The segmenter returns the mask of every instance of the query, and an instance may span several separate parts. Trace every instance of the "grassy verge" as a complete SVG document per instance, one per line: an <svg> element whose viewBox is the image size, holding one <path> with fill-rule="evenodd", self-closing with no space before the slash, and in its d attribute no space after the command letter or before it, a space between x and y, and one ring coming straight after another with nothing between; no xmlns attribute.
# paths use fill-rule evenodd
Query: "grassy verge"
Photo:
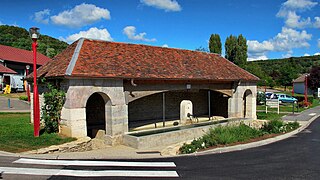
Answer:
<svg viewBox="0 0 320 180"><path fill-rule="evenodd" d="M275 135L284 133L289 132L300 127L299 123L295 122L285 123L279 120L272 120L263 125L260 129L255 129L244 124L240 124L239 126L219 126L213 129L211 129L208 133L201 137L192 141L191 144L185 144L179 149L181 154L186 154L195 152L199 150L208 148L221 145L227 145L235 143L247 142L253 139L262 138L269 135Z"/></svg>
<svg viewBox="0 0 320 180"><path fill-rule="evenodd" d="M1 128L0 135L1 139L0 144L0 150L10 152L20 152L32 150L53 145L61 144L67 142L73 141L75 139L73 138L62 137L57 134L49 134L45 133L40 135L40 137L36 138L33 135L33 126L30 122L30 113L0 113L0 130Z"/></svg>
<svg viewBox="0 0 320 180"><path fill-rule="evenodd" d="M257 112L257 119L266 120L281 120L281 117L285 115L285 114L269 113L261 112Z"/></svg>

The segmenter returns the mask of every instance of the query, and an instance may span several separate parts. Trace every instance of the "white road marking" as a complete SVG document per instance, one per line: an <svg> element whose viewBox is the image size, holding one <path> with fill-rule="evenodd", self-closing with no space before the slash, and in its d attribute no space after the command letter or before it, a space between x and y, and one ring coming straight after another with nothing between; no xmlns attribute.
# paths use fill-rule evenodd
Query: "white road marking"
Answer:
<svg viewBox="0 0 320 180"><path fill-rule="evenodd" d="M89 161L69 160L50 160L34 159L30 159L22 158L12 162L15 163L31 164L50 165L54 165L73 166L112 166L131 167L176 167L175 163L173 162L130 162L110 161Z"/></svg>
<svg viewBox="0 0 320 180"><path fill-rule="evenodd" d="M175 171L145 171L123 170L104 170L98 171L76 170L69 170L51 169L47 169L25 168L4 167L0 167L0 171L4 174L10 174L31 175L40 175L51 176L55 175L64 176L88 177L97 177L106 176L111 177L109 176L122 177L179 177L178 173Z"/></svg>
<svg viewBox="0 0 320 180"><path fill-rule="evenodd" d="M310 113L309 116L315 116L317 114L315 113Z"/></svg>

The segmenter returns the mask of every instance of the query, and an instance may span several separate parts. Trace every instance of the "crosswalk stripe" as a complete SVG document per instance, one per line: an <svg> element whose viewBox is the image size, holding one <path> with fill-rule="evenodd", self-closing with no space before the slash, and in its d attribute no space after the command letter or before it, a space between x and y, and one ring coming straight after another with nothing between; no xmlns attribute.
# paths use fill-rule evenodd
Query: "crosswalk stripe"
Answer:
<svg viewBox="0 0 320 180"><path fill-rule="evenodd" d="M76 170L71 170L51 169L47 169L25 168L3 167L0 167L0 172L4 174L9 174L30 175L37 175L54 176L52 175L61 176L66 176L87 177L99 177L103 176L108 177L112 176L113 177L179 177L178 173L175 171L145 171L123 170L104 170L98 171Z"/></svg>
<svg viewBox="0 0 320 180"><path fill-rule="evenodd" d="M174 162L130 162L110 161L89 161L69 160L52 160L34 159L30 159L22 158L12 162L15 163L32 164L47 165L51 165L76 166L113 166L132 167L176 167L176 166Z"/></svg>

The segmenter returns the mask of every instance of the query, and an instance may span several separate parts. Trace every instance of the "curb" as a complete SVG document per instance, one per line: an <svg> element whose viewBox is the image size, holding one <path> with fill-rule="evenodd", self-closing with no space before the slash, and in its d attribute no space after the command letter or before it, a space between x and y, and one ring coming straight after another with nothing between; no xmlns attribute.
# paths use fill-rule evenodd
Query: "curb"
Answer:
<svg viewBox="0 0 320 180"><path fill-rule="evenodd" d="M288 133L271 138L255 142L244 144L236 145L234 146L217 148L210 150L199 152L193 153L191 154L177 155L177 157L188 156L194 156L203 155L214 154L230 152L243 150L251 148L258 147L266 145L286 139L302 131L310 125L313 121L319 117L320 117L320 115L317 115L308 120L309 121L297 129ZM175 156L170 156L173 157Z"/></svg>

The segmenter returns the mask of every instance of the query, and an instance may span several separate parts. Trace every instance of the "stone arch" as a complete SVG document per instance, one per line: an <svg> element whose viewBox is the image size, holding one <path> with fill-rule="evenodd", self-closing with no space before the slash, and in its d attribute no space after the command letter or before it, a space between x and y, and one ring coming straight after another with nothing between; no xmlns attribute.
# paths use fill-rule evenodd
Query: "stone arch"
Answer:
<svg viewBox="0 0 320 180"><path fill-rule="evenodd" d="M252 113L253 105L253 94L251 90L249 89L248 89L244 92L243 97L243 117L246 118L253 118L253 111Z"/></svg>
<svg viewBox="0 0 320 180"><path fill-rule="evenodd" d="M86 110L86 120L87 136L93 138L97 137L97 132L102 131L105 135L108 129L107 125L111 120L111 101L109 97L105 94L101 92L96 92L92 94L91 94L87 100L85 108Z"/></svg>

